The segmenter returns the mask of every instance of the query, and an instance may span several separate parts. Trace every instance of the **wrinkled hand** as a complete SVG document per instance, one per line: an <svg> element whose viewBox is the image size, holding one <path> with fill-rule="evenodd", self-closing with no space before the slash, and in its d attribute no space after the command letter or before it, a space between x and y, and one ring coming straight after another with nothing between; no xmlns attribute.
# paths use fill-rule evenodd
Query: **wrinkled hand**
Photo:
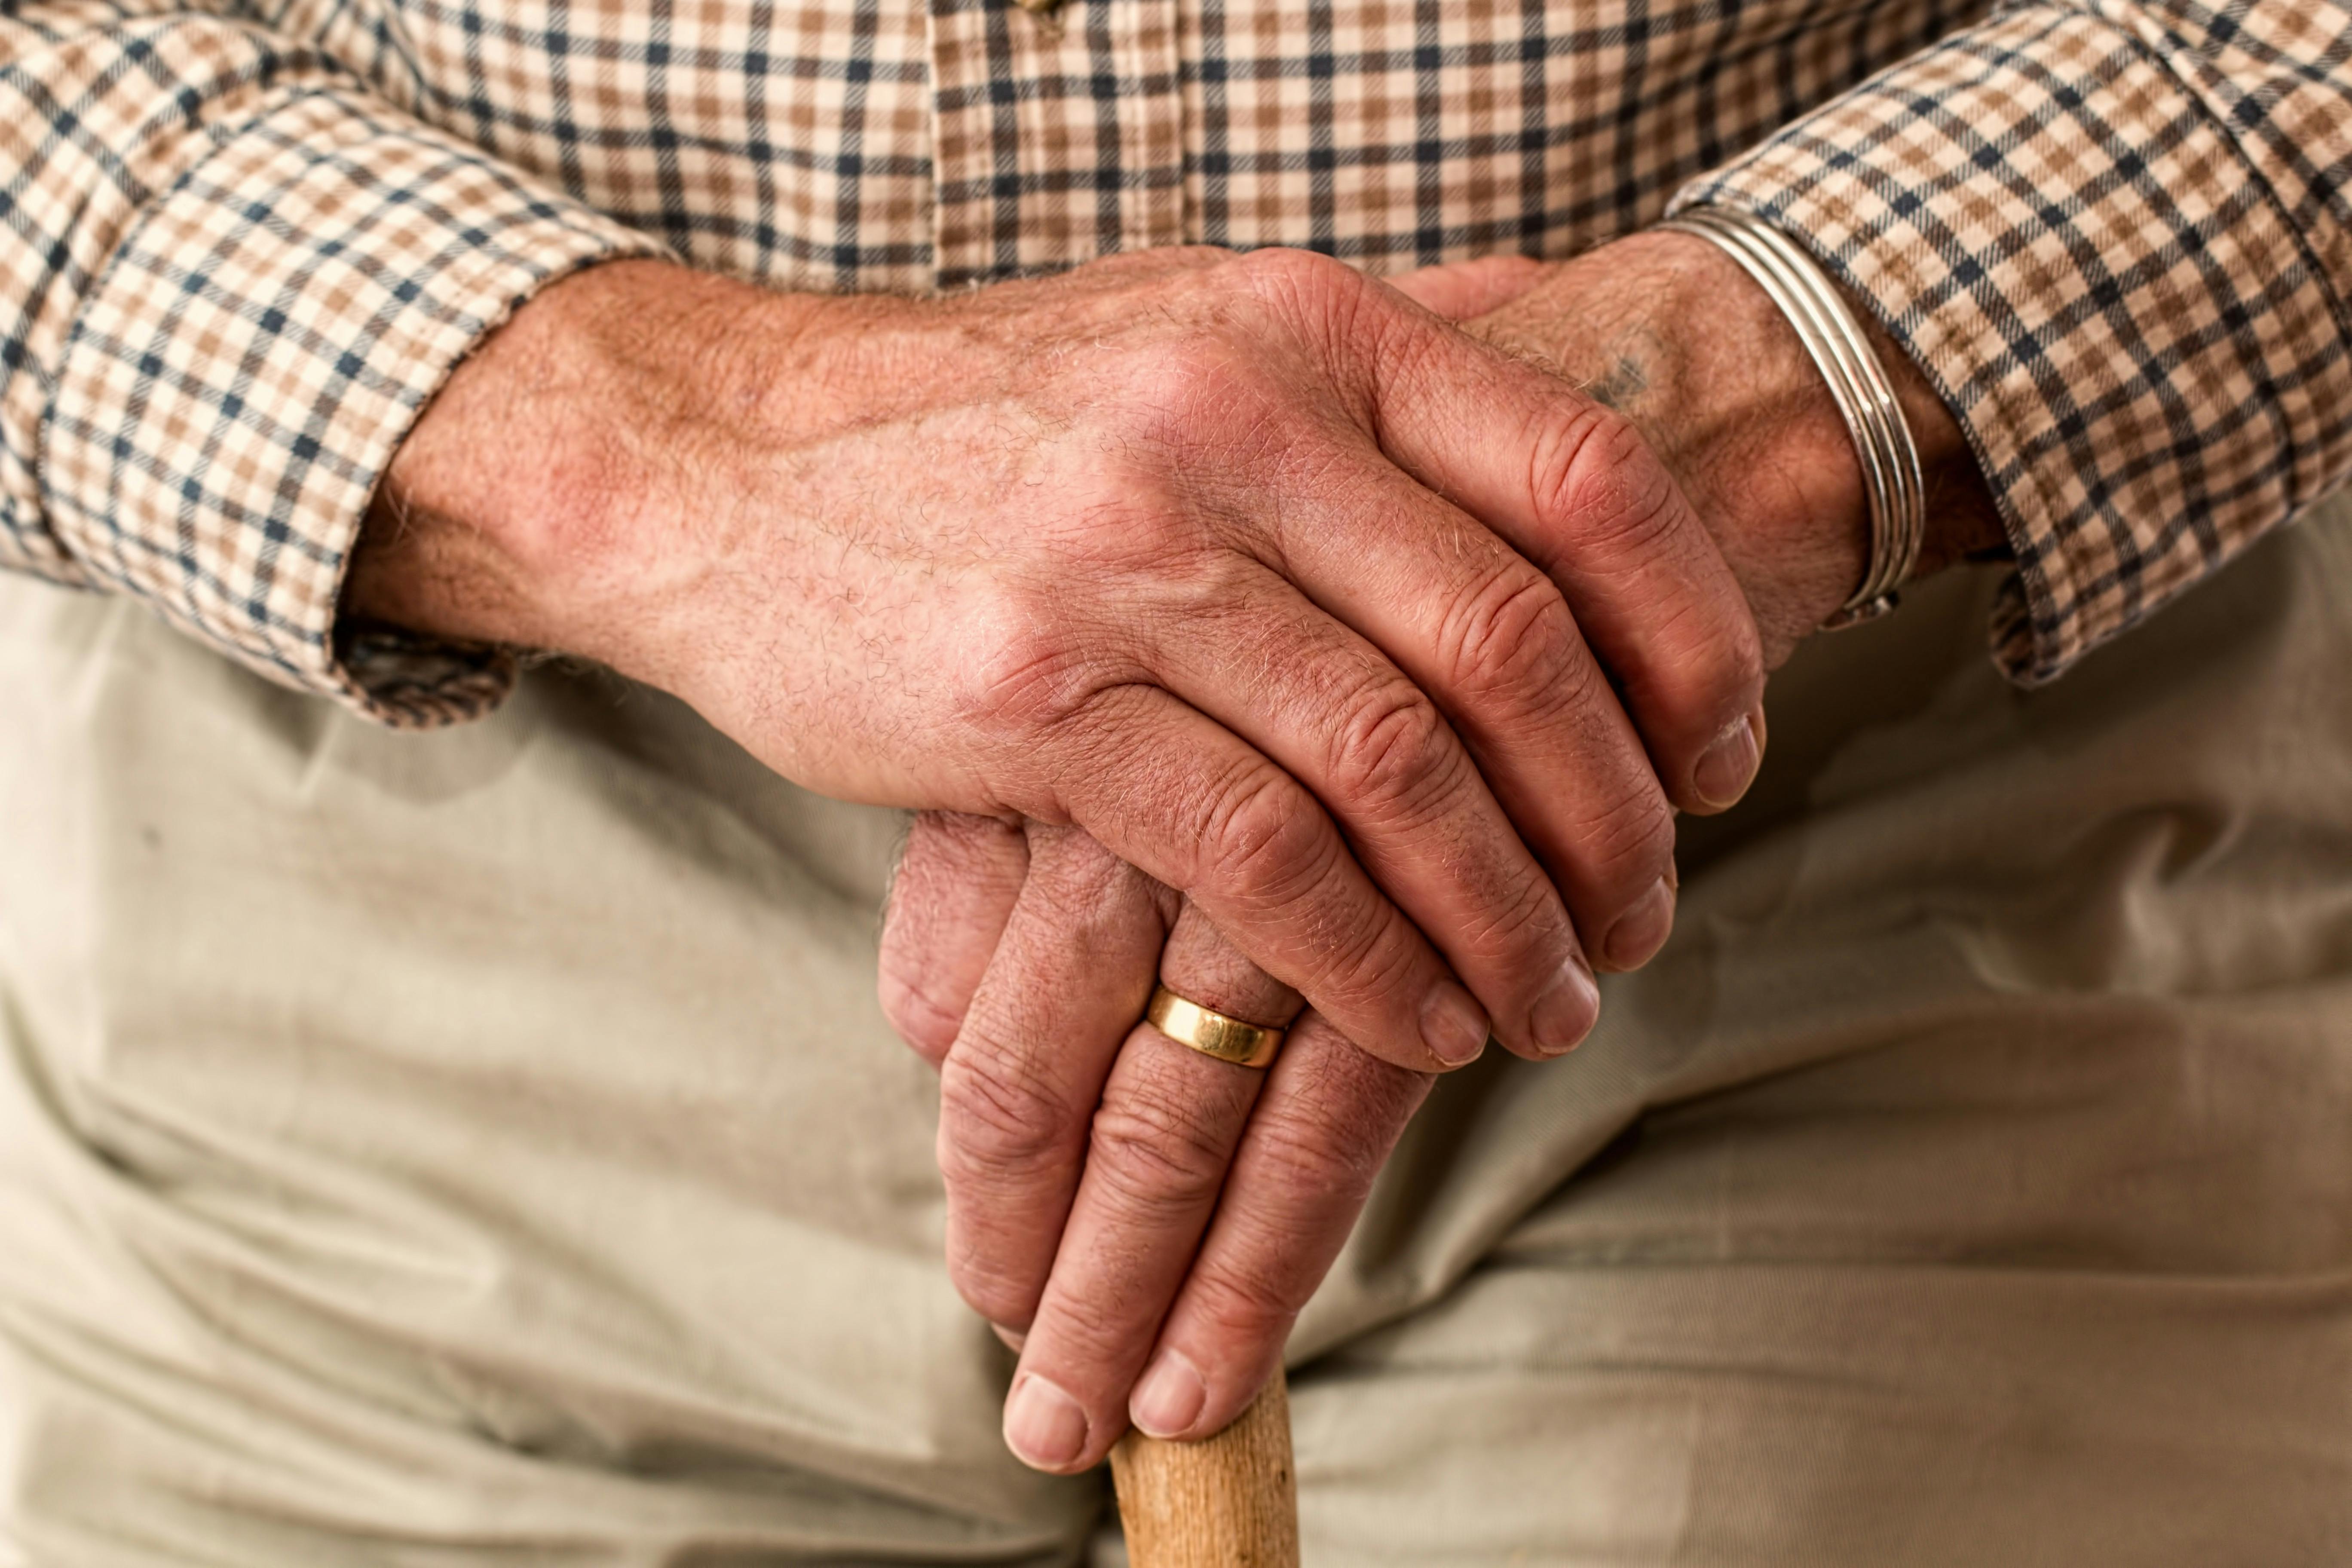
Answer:
<svg viewBox="0 0 2352 1568"><path fill-rule="evenodd" d="M1494 1037L1526 1055L1558 1055L1588 1031L1598 1004L1579 931L1619 960L1654 949L1669 918L1670 805L1706 799L1718 742L1754 707L1761 679L1756 634L1722 557L1622 417L1336 263L1302 254L1176 251L940 300L783 297L655 262L601 267L543 291L457 374L397 454L347 590L352 611L425 631L582 653L676 693L782 774L839 797L1080 826L1119 858L1187 896L1255 963L1305 994L1363 1048L1415 1070L1461 1064ZM1005 1065L950 1060L949 1101L960 1127L1024 1129L1041 1089Z"/></svg>
<svg viewBox="0 0 2352 1568"><path fill-rule="evenodd" d="M950 1194L950 1265L969 1300L1000 1324L1027 1331L1005 1423L1014 1451L1045 1468L1073 1469L1098 1459L1129 1417L1158 1436L1204 1436L1238 1414L1277 1361L1287 1329L1338 1252L1376 1173L1430 1079L1365 1055L1309 1013L1265 1076L1208 1060L1136 1024L1152 976L1202 1003L1261 1023L1284 1023L1297 1003L1223 942L1198 912L1074 832L932 816L915 825L885 935L885 1005L912 1043L935 1061L965 1056L1055 1078L1016 1131L991 1129L982 1152L951 1100L941 1120L941 1158ZM1565 268L1474 267L1419 274L1406 287L1460 315L1494 304L1476 330L1622 404L1698 503L1755 608L1767 659L1775 666L1852 590L1865 550L1860 472L1818 378L1767 300L1703 242L1658 235L1628 240ZM2000 536L1957 430L1913 373L1902 387L1937 489L1927 570Z"/></svg>
<svg viewBox="0 0 2352 1568"><path fill-rule="evenodd" d="M1294 1319L1331 1264L1390 1150L1434 1079L1364 1053L1235 952L1201 914L1076 830L935 813L917 818L893 894L884 956L885 987L919 968L930 1012L893 1011L916 1048L969 1082L959 1058L1003 1064L1028 1086L1016 1119L971 1089L944 1093L939 1152L948 1185L950 1268L967 1300L1002 1328L1027 1331L1004 1422L1008 1443L1029 1464L1066 1472L1097 1462L1124 1428L1130 1397L1136 1423L1161 1436L1206 1435L1236 1415L1273 1370ZM1155 971L1173 990L1222 1012L1273 1026L1297 1019L1273 1067L1262 1072L1213 1060L1139 1023Z"/></svg>

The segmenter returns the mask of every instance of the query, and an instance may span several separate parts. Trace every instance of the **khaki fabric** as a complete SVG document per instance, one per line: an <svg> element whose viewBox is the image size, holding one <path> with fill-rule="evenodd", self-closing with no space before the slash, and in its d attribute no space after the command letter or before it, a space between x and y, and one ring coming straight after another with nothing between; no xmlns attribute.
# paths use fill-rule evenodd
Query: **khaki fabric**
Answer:
<svg viewBox="0 0 2352 1568"><path fill-rule="evenodd" d="M8 582L0 605L0 1559L53 1567L1076 1562L1097 1527L1102 1487L1023 1472L995 1436L1007 1358L943 1279L929 1073L892 1038L872 997L876 925L898 819L814 799L768 776L672 702L593 672L543 667L488 721L440 733L392 734L230 667L128 605ZM1887 623L1811 645L1775 683L1766 774L1738 812L1685 827L1681 929L1649 971L1609 981L1601 1031L1566 1063L1486 1062L1440 1088L1293 1343L1306 1550L1309 1563L2308 1563L2352 1556L2352 518L2332 504L2042 692L2005 686L1981 651L1992 573L1948 578Z"/></svg>

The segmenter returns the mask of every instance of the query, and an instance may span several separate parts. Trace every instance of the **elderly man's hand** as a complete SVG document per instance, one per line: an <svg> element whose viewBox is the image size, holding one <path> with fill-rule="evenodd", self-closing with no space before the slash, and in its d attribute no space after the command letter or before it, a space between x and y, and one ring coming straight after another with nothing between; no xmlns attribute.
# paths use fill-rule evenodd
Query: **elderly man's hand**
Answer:
<svg viewBox="0 0 2352 1568"><path fill-rule="evenodd" d="M346 591L351 612L426 632L577 652L677 693L785 776L844 798L1072 824L1200 907L1256 965L1299 991L1362 1047L1411 1070L1459 1066L1493 1037L1529 1056L1566 1051L1590 1028L1598 1004L1579 931L1619 961L1653 950L1669 920L1670 807L1736 795L1754 764L1745 721L1761 692L1758 636L1720 553L1621 416L1335 263L1303 254L1181 251L1111 260L1062 278L931 301L782 296L659 263L614 263L548 289L456 374L398 452ZM961 1157L1003 1169L1034 1160L1040 1119L1092 1100L1100 1067L984 1058L975 1047L948 1064Z"/></svg>
<svg viewBox="0 0 2352 1568"><path fill-rule="evenodd" d="M1152 963L1170 988L1211 1006L1265 1024L1286 1022L1298 1001L1227 946L1202 915L1076 832L935 815L915 825L884 938L884 1004L910 1041L932 1058L1096 1059L1106 1037L1121 1041L1115 1061L1065 1092L1024 1142L1035 1156L1016 1173L969 1158L952 1102L941 1121L941 1156L950 1193L950 1265L968 1298L1003 1327L1026 1332L1007 1416L1007 1438L1031 1462L1063 1470L1094 1462L1131 1418L1160 1436L1205 1436L1235 1415L1276 1363L1290 1323L1327 1270L1428 1078L1358 1051L1321 1016L1307 1013L1265 1075L1212 1061L1135 1023ZM1403 286L1440 308L1498 304L1474 329L1618 404L1696 502L1752 603L1768 661L1775 666L1853 590L1867 544L1860 471L1834 405L1777 310L1737 268L1701 240L1661 234L1625 240L1562 268L1482 265L1418 274ZM1935 524L1923 571L2000 541L1998 521L1955 426L1916 374L1882 342L1928 459ZM1619 677L1638 704L1640 672Z"/></svg>

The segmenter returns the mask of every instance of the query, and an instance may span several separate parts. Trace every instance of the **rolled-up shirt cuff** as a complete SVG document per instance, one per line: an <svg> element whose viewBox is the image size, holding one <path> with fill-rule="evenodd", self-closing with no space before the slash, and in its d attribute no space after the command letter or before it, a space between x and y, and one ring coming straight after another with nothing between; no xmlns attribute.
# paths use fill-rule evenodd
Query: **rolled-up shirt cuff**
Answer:
<svg viewBox="0 0 2352 1568"><path fill-rule="evenodd" d="M409 728L446 723L486 711L511 687L514 663L505 651L338 627L341 584L375 487L399 443L456 364L539 288L602 259L663 253L657 242L531 183L482 153L373 100L304 87L280 94L233 128L211 127L212 147L140 211L88 289L66 345L43 424L39 477L47 521L91 585L134 594L185 629L274 679L336 700L375 721Z"/></svg>

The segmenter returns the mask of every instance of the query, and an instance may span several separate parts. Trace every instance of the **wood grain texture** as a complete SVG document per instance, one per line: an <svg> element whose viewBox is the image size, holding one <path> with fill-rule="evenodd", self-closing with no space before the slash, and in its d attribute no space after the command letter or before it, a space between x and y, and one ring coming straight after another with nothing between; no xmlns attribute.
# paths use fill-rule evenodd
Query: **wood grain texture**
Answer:
<svg viewBox="0 0 2352 1568"><path fill-rule="evenodd" d="M1249 1409L1221 1433L1199 1443L1165 1442L1131 1431L1115 1447L1110 1458L1131 1568L1298 1568L1296 1488L1286 1382L1280 1370Z"/></svg>

